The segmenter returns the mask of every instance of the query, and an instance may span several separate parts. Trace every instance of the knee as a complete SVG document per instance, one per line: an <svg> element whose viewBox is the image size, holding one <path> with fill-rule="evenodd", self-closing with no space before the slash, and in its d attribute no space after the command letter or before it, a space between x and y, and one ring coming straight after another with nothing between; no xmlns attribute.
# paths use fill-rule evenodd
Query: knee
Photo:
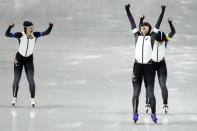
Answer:
<svg viewBox="0 0 197 131"><path fill-rule="evenodd" d="M164 90L168 87L166 87L166 83L164 82L160 82L160 86L162 90Z"/></svg>
<svg viewBox="0 0 197 131"><path fill-rule="evenodd" d="M29 84L31 84L31 85L35 83L34 81L34 77L33 76L28 74L27 77Z"/></svg>
<svg viewBox="0 0 197 131"><path fill-rule="evenodd" d="M19 83L20 79L21 79L21 75L14 75L14 83Z"/></svg>
<svg viewBox="0 0 197 131"><path fill-rule="evenodd" d="M148 91L148 95L150 99L155 98L154 91Z"/></svg>
<svg viewBox="0 0 197 131"><path fill-rule="evenodd" d="M159 81L160 87L162 88L166 88L166 78L164 76L160 76Z"/></svg>
<svg viewBox="0 0 197 131"><path fill-rule="evenodd" d="M138 99L139 97L139 96L134 94L133 97L133 99Z"/></svg>
<svg viewBox="0 0 197 131"><path fill-rule="evenodd" d="M167 89L166 85L161 85L161 90L167 90Z"/></svg>
<svg viewBox="0 0 197 131"><path fill-rule="evenodd" d="M18 86L19 84L19 80L14 80L13 85L14 86Z"/></svg>
<svg viewBox="0 0 197 131"><path fill-rule="evenodd" d="M138 98L139 98L140 91L134 91L133 98L137 99Z"/></svg>
<svg viewBox="0 0 197 131"><path fill-rule="evenodd" d="M149 98L150 103L151 102L155 102L156 100L155 96L153 95L152 94Z"/></svg>

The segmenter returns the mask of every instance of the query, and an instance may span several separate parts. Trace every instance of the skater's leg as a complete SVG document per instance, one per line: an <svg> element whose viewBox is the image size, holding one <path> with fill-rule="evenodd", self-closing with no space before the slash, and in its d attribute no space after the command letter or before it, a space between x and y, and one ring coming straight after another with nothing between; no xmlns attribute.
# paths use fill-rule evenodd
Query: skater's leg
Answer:
<svg viewBox="0 0 197 131"><path fill-rule="evenodd" d="M33 59L33 55L29 56L25 64L24 63L26 75L29 83L29 87L31 95L31 98L34 98L35 96L35 89L34 74L34 68Z"/></svg>
<svg viewBox="0 0 197 131"><path fill-rule="evenodd" d="M148 95L148 81L146 80L143 82L145 83L146 93L146 103L145 110L147 114L150 108L151 108L150 105L150 99ZM157 64L153 63L152 62L152 66L154 73L154 80L155 78L155 77L157 69Z"/></svg>
<svg viewBox="0 0 197 131"><path fill-rule="evenodd" d="M147 83L145 83L146 95L146 99L145 112L148 113L150 109L150 104L149 100L148 93Z"/></svg>
<svg viewBox="0 0 197 131"><path fill-rule="evenodd" d="M148 92L147 83L145 83L146 95L146 105L150 104L149 101Z"/></svg>
<svg viewBox="0 0 197 131"><path fill-rule="evenodd" d="M139 113L138 112L139 96L141 91L142 77L142 71L143 67L142 69L143 65L141 64L135 63L133 69L132 79L133 87L133 96L132 100L133 108L133 113L135 114Z"/></svg>
<svg viewBox="0 0 197 131"><path fill-rule="evenodd" d="M20 81L23 68L23 65L22 58L19 53L17 53L15 58L14 67L14 80L12 88L13 90L13 97L17 97L17 95L19 87L19 83Z"/></svg>
<svg viewBox="0 0 197 131"><path fill-rule="evenodd" d="M155 72L154 72L152 64L146 64L148 65L144 65L144 80L146 84L147 82L148 94L150 102L151 110L152 110L152 114L155 114L156 112L156 99L154 95L154 84Z"/></svg>
<svg viewBox="0 0 197 131"><path fill-rule="evenodd" d="M163 103L164 104L168 104L168 92L166 84L167 76L167 70L165 61L162 61L161 64L160 68L158 70L158 78L162 93Z"/></svg>

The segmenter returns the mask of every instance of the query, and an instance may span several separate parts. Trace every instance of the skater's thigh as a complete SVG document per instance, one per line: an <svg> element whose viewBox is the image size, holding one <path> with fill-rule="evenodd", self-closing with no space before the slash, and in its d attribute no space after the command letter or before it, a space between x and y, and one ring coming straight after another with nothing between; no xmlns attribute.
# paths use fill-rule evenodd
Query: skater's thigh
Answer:
<svg viewBox="0 0 197 131"><path fill-rule="evenodd" d="M133 69L132 77L133 89L134 96L139 96L141 90L142 80L143 79L142 72L143 68L142 70L142 65L140 64L136 64L135 62Z"/></svg>
<svg viewBox="0 0 197 131"><path fill-rule="evenodd" d="M140 64L135 63L133 68L132 79L132 83L133 81L134 88L138 88L141 87L143 76L143 71L142 73L143 69L143 66Z"/></svg>
<svg viewBox="0 0 197 131"><path fill-rule="evenodd" d="M166 64L163 64L163 66L162 64L158 70L158 77L159 83L161 87L165 87L166 85L167 75L167 71Z"/></svg>
<svg viewBox="0 0 197 131"><path fill-rule="evenodd" d="M20 79L22 73L23 67L23 62L20 60L21 59L16 56L15 58L14 65L14 73L15 79Z"/></svg>
<svg viewBox="0 0 197 131"><path fill-rule="evenodd" d="M144 66L144 81L146 86L149 86L150 84L154 84L155 74L155 72L152 65L150 64L148 64Z"/></svg>
<svg viewBox="0 0 197 131"><path fill-rule="evenodd" d="M34 74L34 65L32 60L27 61L24 65L26 74L28 78L33 78Z"/></svg>
<svg viewBox="0 0 197 131"><path fill-rule="evenodd" d="M162 76L167 77L167 70L166 63L164 61L159 68L158 71L158 76Z"/></svg>

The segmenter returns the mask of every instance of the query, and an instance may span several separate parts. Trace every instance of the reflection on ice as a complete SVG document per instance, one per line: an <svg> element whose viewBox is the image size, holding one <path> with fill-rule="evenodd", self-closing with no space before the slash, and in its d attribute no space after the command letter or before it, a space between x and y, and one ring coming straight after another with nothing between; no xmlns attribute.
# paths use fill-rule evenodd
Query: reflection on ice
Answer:
<svg viewBox="0 0 197 131"><path fill-rule="evenodd" d="M72 122L74 123L69 122L65 122L65 124L60 124L56 125L57 127L64 128L77 128L82 126L83 124L84 126L84 122L80 121L81 122Z"/></svg>

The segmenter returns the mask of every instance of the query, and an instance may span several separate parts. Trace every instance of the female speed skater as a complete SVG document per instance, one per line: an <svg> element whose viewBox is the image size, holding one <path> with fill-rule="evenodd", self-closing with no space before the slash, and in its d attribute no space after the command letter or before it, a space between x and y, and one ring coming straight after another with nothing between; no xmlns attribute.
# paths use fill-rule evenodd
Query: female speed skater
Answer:
<svg viewBox="0 0 197 131"><path fill-rule="evenodd" d="M155 76L157 71L158 81L159 79L159 84L161 88L162 95L163 101L163 108L165 113L167 114L168 110L168 90L166 85L167 75L167 69L165 59L165 51L169 40L173 37L176 32L174 27L172 23L172 17L168 18L168 21L171 31L169 34L167 34L163 32L159 31L158 34L158 35L155 41L153 49L152 58L151 56L153 63L153 68L155 72ZM146 90L146 104L145 109L147 114L150 107L148 93ZM142 24L145 17L146 16L142 15L140 17L140 25ZM147 90L147 85L145 85L145 86Z"/></svg>
<svg viewBox="0 0 197 131"><path fill-rule="evenodd" d="M14 64L14 80L12 88L13 89L13 93L12 106L14 107L17 101L17 95L19 87L19 81L20 81L23 68L24 67L26 73L27 79L29 83L29 88L31 96L31 103L32 107L34 107L36 103L35 98L35 90L34 73L33 54L34 45L38 38L49 34L51 31L53 26L53 22L49 22L49 26L47 30L43 32L33 32L34 30L34 26L32 22L30 21L25 21L23 24L24 28L24 32L22 32L10 33L11 29L13 28L15 24L13 23L9 24L9 26L5 34L7 37L16 38L18 39L19 43L19 48L17 53L16 54Z"/></svg>
<svg viewBox="0 0 197 131"><path fill-rule="evenodd" d="M137 28L133 17L129 9L130 7L130 3L126 3L125 7L129 21L130 21L131 27L135 37L135 60L134 64L132 77L133 89L133 96L132 100L133 108L133 117L134 123L136 123L138 119L138 111L139 97L141 90L141 86L143 78L147 86L148 94L150 99L150 103L152 112L151 116L152 120L156 123L157 122L156 111L156 100L154 94L154 72L151 60L151 58L154 42L157 36L157 34L159 30L160 25L162 21L166 6L165 5L161 5L162 11L156 24L152 34L150 34L152 26L148 22L144 22L140 27L140 31L139 32Z"/></svg>

